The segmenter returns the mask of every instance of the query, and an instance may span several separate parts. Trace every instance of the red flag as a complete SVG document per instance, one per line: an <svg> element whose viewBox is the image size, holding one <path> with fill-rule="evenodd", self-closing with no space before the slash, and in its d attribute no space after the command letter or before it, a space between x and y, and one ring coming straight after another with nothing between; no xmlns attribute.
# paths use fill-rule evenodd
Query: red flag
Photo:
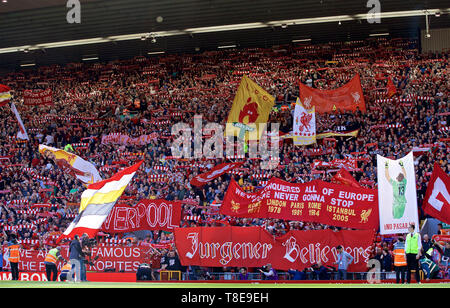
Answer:
<svg viewBox="0 0 450 308"><path fill-rule="evenodd" d="M191 179L190 184L195 186L200 187L204 186L205 184L226 173L237 167L239 167L244 163L242 162L236 162L234 163L224 163L216 166L209 171L205 173L198 175Z"/></svg>
<svg viewBox="0 0 450 308"><path fill-rule="evenodd" d="M450 177L440 168L439 164L435 163L434 166L433 172L429 181L425 197L423 201L422 207L425 213L445 223L450 224Z"/></svg>
<svg viewBox="0 0 450 308"><path fill-rule="evenodd" d="M337 184L342 184L351 186L357 188L361 188L360 184L358 183L348 171L342 168L342 169L339 170L332 179L333 181L339 183Z"/></svg>
<svg viewBox="0 0 450 308"><path fill-rule="evenodd" d="M360 76L357 74L346 84L339 88L332 90L321 90L312 88L300 82L300 101L306 106L316 106L315 111L320 114L341 110L348 111L355 111L359 108L360 112L365 112L366 110L364 95L362 90Z"/></svg>
<svg viewBox="0 0 450 308"><path fill-rule="evenodd" d="M8 86L0 84L0 107L5 105L8 104L11 98L10 90L12 90Z"/></svg>
<svg viewBox="0 0 450 308"><path fill-rule="evenodd" d="M396 94L397 90L390 76L388 78L387 88L388 90L388 97L390 98L394 95Z"/></svg>

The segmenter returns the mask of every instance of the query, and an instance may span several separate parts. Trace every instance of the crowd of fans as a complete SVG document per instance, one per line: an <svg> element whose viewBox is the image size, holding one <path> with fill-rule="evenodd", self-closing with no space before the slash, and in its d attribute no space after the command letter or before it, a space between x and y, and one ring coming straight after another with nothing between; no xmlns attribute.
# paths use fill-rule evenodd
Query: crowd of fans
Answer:
<svg viewBox="0 0 450 308"><path fill-rule="evenodd" d="M144 164L127 188L121 202L132 204L142 198L164 198L170 200L183 200L184 219L181 226L215 226L226 220L228 224L240 226L261 225L276 236L291 230L309 230L335 228L327 225L269 219L243 219L221 216L217 211L232 176L248 191L258 190L272 175L293 182L307 182L317 177L330 182L334 172L314 173L311 166L315 158L324 161L351 157L353 152L368 152L358 162L358 170L351 174L365 187L376 188L376 154L398 159L411 151L415 153L418 200L420 208L434 164L438 162L445 172L449 173L450 155L447 144L450 103L449 99L450 79L449 53L420 54L416 40L381 39L313 45L292 45L266 49L237 49L178 55L165 55L147 58L143 57L107 63L74 63L22 70L0 77L0 83L9 85L13 90L14 100L30 138L27 142L16 138L18 124L8 105L0 108L0 158L0 245L5 244L14 235L28 249L41 249L52 244L74 218L84 185L39 154L37 145L42 144L62 148L71 143L75 153L94 164L105 179L136 160L145 159ZM187 122L192 128L194 115L202 115L204 124L211 122L225 125L237 87L244 73L277 99L268 122L279 123L282 134L292 131L292 104L299 95L298 81L320 89L334 89L343 85L356 74L360 74L367 112L336 112L316 115L317 132L360 130L357 137L336 138L336 144L321 141L307 148L323 149L323 155L305 155L302 147L294 147L289 139L283 139L278 168L267 172L261 169L258 161L246 160L237 174L226 174L199 189L188 184L192 177L227 159L172 159L170 129L177 122ZM98 238L100 242L132 236L134 242L165 243L172 241L174 235L163 232L148 232L144 234L106 234ZM23 90L52 89L53 104L30 106L22 104ZM102 141L102 136L119 133L135 138L144 135L152 135L151 141L144 144L115 144ZM387 83L390 76L397 90L394 96L387 98ZM375 127L382 124L399 125L394 128ZM427 217L420 209L420 219Z"/></svg>

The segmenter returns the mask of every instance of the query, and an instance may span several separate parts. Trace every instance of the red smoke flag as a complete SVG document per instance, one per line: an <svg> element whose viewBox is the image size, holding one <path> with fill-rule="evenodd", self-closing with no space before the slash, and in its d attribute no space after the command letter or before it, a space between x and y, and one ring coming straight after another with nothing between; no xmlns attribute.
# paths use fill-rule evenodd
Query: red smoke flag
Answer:
<svg viewBox="0 0 450 308"><path fill-rule="evenodd" d="M10 89L11 88L5 85L0 84L0 107L5 105L8 104L11 98Z"/></svg>
<svg viewBox="0 0 450 308"><path fill-rule="evenodd" d="M348 185L357 188L361 188L360 184L356 181L352 175L346 170L342 168L342 169L339 170L332 179L332 181L337 183L340 184Z"/></svg>
<svg viewBox="0 0 450 308"><path fill-rule="evenodd" d="M396 94L397 90L390 76L388 78L387 88L388 92L388 97L390 98L394 95Z"/></svg>
<svg viewBox="0 0 450 308"><path fill-rule="evenodd" d="M433 172L429 181L425 197L423 201L422 207L425 213L445 223L450 224L450 179L449 175L444 172L440 167L438 163L435 162Z"/></svg>

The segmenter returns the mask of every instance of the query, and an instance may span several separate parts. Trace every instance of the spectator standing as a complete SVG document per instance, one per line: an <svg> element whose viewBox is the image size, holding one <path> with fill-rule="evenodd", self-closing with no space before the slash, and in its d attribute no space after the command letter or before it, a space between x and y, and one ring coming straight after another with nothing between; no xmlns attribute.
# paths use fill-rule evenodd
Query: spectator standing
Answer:
<svg viewBox="0 0 450 308"><path fill-rule="evenodd" d="M341 280L346 280L347 278L347 274L348 266L353 262L353 258L349 253L348 254L340 244L339 246L335 247L338 252L337 258L337 262L334 263L338 265L338 279Z"/></svg>
<svg viewBox="0 0 450 308"><path fill-rule="evenodd" d="M87 270L87 266L86 265L89 261L90 255L91 257L90 241L89 236L85 233L84 233L81 238L81 246L83 255L83 259L81 263L81 281L82 281L86 282L87 280L86 274Z"/></svg>
<svg viewBox="0 0 450 308"><path fill-rule="evenodd" d="M75 235L74 238L70 244L69 253L70 264L72 265L71 272L70 270L69 276L73 278L73 274L75 271L75 281L80 281L81 279L81 266L84 259L81 245L80 240L78 235Z"/></svg>
<svg viewBox="0 0 450 308"><path fill-rule="evenodd" d="M247 280L249 279L249 275L247 269L243 267L239 270L239 280Z"/></svg>
<svg viewBox="0 0 450 308"><path fill-rule="evenodd" d="M388 249L389 248L384 248L382 252L381 261L382 270L383 274L382 275L382 279L386 279L386 273L392 271L392 257Z"/></svg>
<svg viewBox="0 0 450 308"><path fill-rule="evenodd" d="M179 271L182 272L183 270L183 266L182 266L179 258L175 250L171 249L167 254L167 256L161 259L161 270L175 271ZM181 276L180 279L181 281Z"/></svg>
<svg viewBox="0 0 450 308"><path fill-rule="evenodd" d="M428 234L424 234L423 236L422 245L422 256L425 253L431 248L432 244L429 238Z"/></svg>

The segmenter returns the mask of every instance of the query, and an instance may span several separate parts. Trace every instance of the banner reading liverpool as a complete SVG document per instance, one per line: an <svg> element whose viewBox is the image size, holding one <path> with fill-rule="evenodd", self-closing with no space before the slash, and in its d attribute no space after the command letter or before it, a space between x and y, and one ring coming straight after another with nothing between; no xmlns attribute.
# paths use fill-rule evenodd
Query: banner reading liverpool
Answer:
<svg viewBox="0 0 450 308"><path fill-rule="evenodd" d="M419 226L416 187L413 153L411 152L403 158L397 160L393 160L377 155L377 173L378 193L380 228L380 234L389 234L408 233L408 225L413 222L417 226Z"/></svg>
<svg viewBox="0 0 450 308"><path fill-rule="evenodd" d="M316 142L316 129L315 112L315 108L313 105L312 109L307 110L303 105L297 97L297 103L296 101L293 122L293 141L294 145L308 145L312 144Z"/></svg>
<svg viewBox="0 0 450 308"><path fill-rule="evenodd" d="M261 227L231 227L209 227L175 228L175 242L180 260L183 266L194 265L209 267L261 267L269 263L276 269L281 270L295 269L300 270L320 262L325 265L335 266L337 255L336 246L341 245L353 256L354 260L347 270L361 272L367 271L367 263L370 257L370 252L374 237L374 231L365 230L353 231L348 230L335 232L331 230L299 231L290 231L278 239Z"/></svg>
<svg viewBox="0 0 450 308"><path fill-rule="evenodd" d="M45 157L51 159L62 169L69 174L75 177L85 184L90 184L98 182L102 180L102 179L98 171L93 164L72 153L59 149L40 144L39 147L39 152Z"/></svg>
<svg viewBox="0 0 450 308"><path fill-rule="evenodd" d="M429 215L440 220L445 223L450 224L450 178L448 174L443 171L440 167L438 163L435 162L433 172L429 181L425 197L423 201L422 209Z"/></svg>
<svg viewBox="0 0 450 308"><path fill-rule="evenodd" d="M339 88L332 90L323 90L312 88L304 84L300 83L300 101L306 106L315 106L315 111L320 114L327 113L339 110L346 111L355 111L358 109L362 112L366 111L365 103L359 73L346 84Z"/></svg>
<svg viewBox="0 0 450 308"><path fill-rule="evenodd" d="M275 101L275 98L254 82L245 75L242 78L242 79L234 99L232 107L228 117L226 128L226 136L237 136L243 140L259 140L263 131L262 126L266 124Z"/></svg>
<svg viewBox="0 0 450 308"><path fill-rule="evenodd" d="M102 226L102 231L109 233L123 233L141 230L156 230L173 231L175 227L180 225L182 210L180 202L159 199L151 200L146 199L139 201L137 205L130 206L123 204L117 204L112 210L106 219Z"/></svg>
<svg viewBox="0 0 450 308"><path fill-rule="evenodd" d="M230 171L235 168L239 167L244 163L242 162L237 162L233 163L223 163L214 167L210 171L200 174L196 176L191 179L190 184L194 186L201 187L205 185L205 184L226 173Z"/></svg>
<svg viewBox="0 0 450 308"><path fill-rule="evenodd" d="M267 218L311 222L320 223L334 226L361 229L368 229L373 230L378 228L377 191L373 189L358 188L347 185L340 185L317 180L306 183L290 183L273 177L265 187L255 193L246 193L232 178L219 212L224 215L239 217L256 218Z"/></svg>

